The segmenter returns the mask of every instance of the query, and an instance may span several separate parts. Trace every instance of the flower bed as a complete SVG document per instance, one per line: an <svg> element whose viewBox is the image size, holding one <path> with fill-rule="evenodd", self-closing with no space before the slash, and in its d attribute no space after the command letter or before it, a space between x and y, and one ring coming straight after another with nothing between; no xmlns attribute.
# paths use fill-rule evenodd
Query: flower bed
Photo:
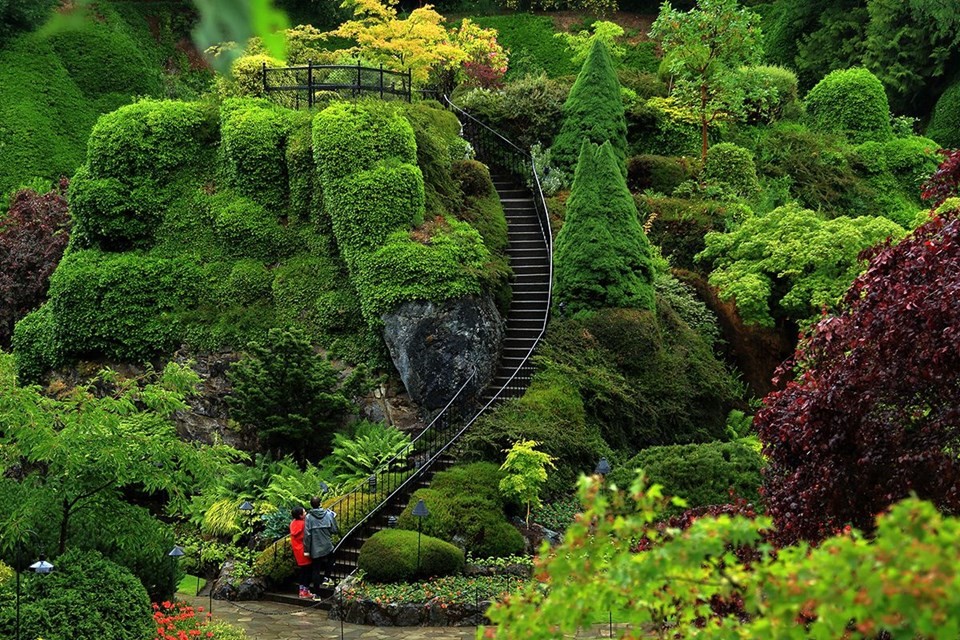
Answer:
<svg viewBox="0 0 960 640"><path fill-rule="evenodd" d="M417 583L387 584L366 583L361 579L352 579L345 582L339 591L340 595L330 613L331 618L340 619L350 623L380 626L471 626L490 623L484 614L494 600L498 600L503 594L516 590L525 583L527 579L512 575L488 576L450 576Z"/></svg>

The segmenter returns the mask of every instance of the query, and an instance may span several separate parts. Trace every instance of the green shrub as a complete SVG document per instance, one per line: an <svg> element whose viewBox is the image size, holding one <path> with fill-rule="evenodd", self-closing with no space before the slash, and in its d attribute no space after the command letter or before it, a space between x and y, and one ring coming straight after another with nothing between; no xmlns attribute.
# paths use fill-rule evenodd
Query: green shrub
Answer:
<svg viewBox="0 0 960 640"><path fill-rule="evenodd" d="M529 75L510 82L502 90L472 89L454 97L456 103L471 114L494 128L516 144L525 148L537 143L548 145L552 142L563 120L563 106L570 91L570 82L554 79L542 74Z"/></svg>
<svg viewBox="0 0 960 640"><path fill-rule="evenodd" d="M162 71L155 61L150 59L141 42L131 36L130 29L117 15L110 15L105 19L112 28L91 28L91 23L104 21L103 8L98 7L95 14L90 6L80 10L86 14L76 22L65 28L57 29L50 34L48 42L63 64L72 79L88 98L96 99L106 94L116 93L124 96L141 95L159 95L163 93ZM107 7L106 12L113 14L113 7Z"/></svg>
<svg viewBox="0 0 960 640"><path fill-rule="evenodd" d="M238 97L251 97L264 98L279 105L291 108L296 107L296 96L290 92L266 92L263 83L263 67L272 68L280 68L288 66L282 61L264 54L256 54L239 57L231 63L229 78L218 78L217 85L217 92L221 98ZM298 84L296 76L293 72L269 72L269 82L271 86L286 86Z"/></svg>
<svg viewBox="0 0 960 640"><path fill-rule="evenodd" d="M379 163L392 160L416 166L417 159L416 138L412 126L397 108L388 104L367 101L356 103L338 102L332 104L315 116L313 123L313 144L317 170L326 187L332 189L332 183L355 173L372 169Z"/></svg>
<svg viewBox="0 0 960 640"><path fill-rule="evenodd" d="M644 191L648 189L667 195L671 194L675 188L685 181L692 178L694 167L693 163L685 158L671 157L644 154L630 157L627 161L627 183L630 190L634 192Z"/></svg>
<svg viewBox="0 0 960 640"><path fill-rule="evenodd" d="M221 304L226 305L236 304L242 306L250 306L261 300L270 300L273 275L262 262L250 259L243 259L234 263L228 275L222 282L222 290L218 297Z"/></svg>
<svg viewBox="0 0 960 640"><path fill-rule="evenodd" d="M184 166L191 166L201 157L201 148L215 139L216 126L215 116L204 104L175 101L145 99L101 116L90 134L88 145L88 162L91 175L97 178L116 178L129 184L147 177L162 181L168 179L174 171Z"/></svg>
<svg viewBox="0 0 960 640"><path fill-rule="evenodd" d="M535 374L530 386L521 398L504 401L493 410L487 412L464 434L462 442L467 456L499 460L504 450L520 439L533 439L542 443L542 450L555 458L556 471L549 475L546 487L547 494L568 493L580 473L591 471L601 456L609 454L609 448L601 436L597 422L588 422L586 410L579 386L572 373L565 367L548 367ZM600 384L608 380L595 369L584 366L583 370L595 375L594 381Z"/></svg>
<svg viewBox="0 0 960 640"><path fill-rule="evenodd" d="M297 117L293 123L286 144L286 170L289 188L289 215L293 221L305 221L312 220L318 224L322 208L322 194L319 181L316 176L316 168L313 157L312 140L312 121L308 118L302 121Z"/></svg>
<svg viewBox="0 0 960 640"><path fill-rule="evenodd" d="M181 567L171 563L167 553L174 544L174 532L172 526L153 517L147 508L130 504L119 500L112 500L101 508L77 511L70 521L70 547L100 552L109 560L125 568L138 578L152 601L160 601L173 597L176 587L183 572ZM50 496L50 508L55 509L61 506L55 496Z"/></svg>
<svg viewBox="0 0 960 640"><path fill-rule="evenodd" d="M730 188L739 196L746 199L751 198L759 193L760 187L752 154L747 150L730 143L720 143L709 148L704 171L704 175L708 182L721 184Z"/></svg>
<svg viewBox="0 0 960 640"><path fill-rule="evenodd" d="M485 268L490 261L490 254L484 245L478 232L467 224L452 219L440 222L427 242L420 242L411 238L407 232L400 231L393 233L379 249L363 257L354 275L364 316L370 324L378 324L381 314L406 301L413 300L439 301L480 293L484 287Z"/></svg>
<svg viewBox="0 0 960 640"><path fill-rule="evenodd" d="M873 214L871 210L873 194L869 188L854 172L846 155L847 147L837 135L817 133L800 124L783 122L775 124L763 137L755 152L755 162L760 173L774 179L788 178L790 182L789 192L803 207L822 211L830 217L842 215Z"/></svg>
<svg viewBox="0 0 960 640"><path fill-rule="evenodd" d="M417 149L417 162L423 174L426 210L429 215L441 215L455 211L459 207L461 195L451 177L451 148L455 141L459 139L460 123L452 112L446 110L438 103L419 102L405 105L404 113L414 129Z"/></svg>
<svg viewBox="0 0 960 640"><path fill-rule="evenodd" d="M427 535L418 536L418 532L412 531L387 529L376 533L365 542L360 551L358 559L358 567L371 582L399 582L408 581L420 577L438 577L460 573L465 567L464 553L451 544ZM419 546L419 572L418 569L418 544Z"/></svg>
<svg viewBox="0 0 960 640"><path fill-rule="evenodd" d="M44 374L62 362L62 349L57 338L57 329L50 304L46 303L17 322L14 329L12 341L12 349L15 355L17 379L22 385L39 383Z"/></svg>
<svg viewBox="0 0 960 640"><path fill-rule="evenodd" d="M759 65L740 68L743 84L744 82L746 118L749 123L767 123L772 122L794 111L798 98L798 81L795 72L783 67L772 65Z"/></svg>
<svg viewBox="0 0 960 640"><path fill-rule="evenodd" d="M237 258L245 257L267 261L272 261L296 249L284 228L278 223L276 214L271 213L258 203L245 197L236 195L232 191L224 190L206 198L205 205L209 208L215 236L224 255Z"/></svg>
<svg viewBox="0 0 960 640"><path fill-rule="evenodd" d="M423 222L425 197L422 174L419 168L412 164L402 164L394 161L379 163L367 170L361 170L338 181L326 196L326 203L333 220L333 227L341 252L349 265L353 266L358 252L368 252L381 246L392 232L399 230L409 230Z"/></svg>
<svg viewBox="0 0 960 640"><path fill-rule="evenodd" d="M143 183L133 188L115 178L97 178L92 176L88 165L82 165L70 182L69 197L74 226L72 230L75 246L84 247L97 247L109 250L123 250L136 247L144 247L149 244L160 221L163 210L162 192L156 184Z"/></svg>
<svg viewBox="0 0 960 640"><path fill-rule="evenodd" d="M292 120L291 113L276 107L266 108L250 100L233 99L223 106L221 122L221 149L224 165L224 174L228 182L239 194L257 201L276 214L283 212L288 201L288 179L285 147Z"/></svg>
<svg viewBox="0 0 960 640"><path fill-rule="evenodd" d="M960 79L948 87L939 98L933 110L930 122L926 131L926 136L935 140L945 148L960 148Z"/></svg>
<svg viewBox="0 0 960 640"><path fill-rule="evenodd" d="M855 143L870 141L884 142L892 137L889 105L882 83L868 70L860 68L833 71L821 80L807 95L804 102L811 125L815 130L843 134Z"/></svg>
<svg viewBox="0 0 960 640"><path fill-rule="evenodd" d="M276 305L278 319L286 324L297 325L309 333L322 335L341 330L347 330L355 327L360 311L358 299L349 284L343 288L345 276L334 262L327 258L312 256L299 256L286 262L273 271L272 295Z"/></svg>
<svg viewBox="0 0 960 640"><path fill-rule="evenodd" d="M670 106L669 99L655 98L646 102L641 101L630 108L626 115L628 125L629 153L633 155L654 154L666 156L689 156L699 158L702 141L699 127L693 115ZM709 134L711 143L716 140L717 128L712 128Z"/></svg>
<svg viewBox="0 0 960 640"><path fill-rule="evenodd" d="M452 177L460 186L462 193L467 197L482 197L496 195L489 170L484 164L475 160L463 160L453 164L451 170Z"/></svg>
<svg viewBox="0 0 960 640"><path fill-rule="evenodd" d="M73 251L66 255L51 278L49 296L57 341L62 345L66 358L90 354L125 361L140 361L171 350L178 342L178 314L196 303L202 283L198 266L190 260L157 258L136 253L106 254L95 250Z"/></svg>
<svg viewBox="0 0 960 640"><path fill-rule="evenodd" d="M590 51L563 107L563 124L551 148L553 163L560 169L571 173L578 162L583 142L589 141L599 145L609 142L620 167L625 167L627 130L619 83L612 60L605 44L598 38L591 47Z"/></svg>
<svg viewBox="0 0 960 640"><path fill-rule="evenodd" d="M49 17L51 12L57 5L57 0L7 0L0 8L0 44L4 43L12 36L23 31L29 31L39 26Z"/></svg>
<svg viewBox="0 0 960 640"><path fill-rule="evenodd" d="M398 523L399 528L415 530L419 527L426 534L461 545L471 554L479 557L506 556L521 552L524 545L522 537L517 530L506 522L504 512L505 503L498 490L499 482L503 475L495 464L482 462L457 466L436 475L429 488L415 491L407 507L399 516ZM412 508L422 499L431 513L419 523L412 513Z"/></svg>
<svg viewBox="0 0 960 640"><path fill-rule="evenodd" d="M566 304L571 312L608 307L654 308L653 277L650 246L637 218L637 211L612 146L606 142L601 148L585 141L577 167L563 225L557 237L555 253L555 299Z"/></svg>
<svg viewBox="0 0 960 640"><path fill-rule="evenodd" d="M285 536L273 542L258 554L253 563L253 571L254 575L265 579L270 586L284 586L294 575L296 566L289 536Z"/></svg>
<svg viewBox="0 0 960 640"><path fill-rule="evenodd" d="M756 505L760 501L759 490L763 463L756 440L740 440L732 442L716 442L697 444L664 446L647 448L612 472L608 479L620 487L630 486L636 469L644 469L650 482L663 485L665 494L682 497L690 508L731 503L734 497L743 499Z"/></svg>
<svg viewBox="0 0 960 640"><path fill-rule="evenodd" d="M104 640L148 640L156 635L156 630L147 592L140 583L129 571L105 558L99 552L74 549L54 559L56 569L48 575L32 577L25 585L21 618L21 636L31 638L44 638L48 640L65 640L79 638L96 638ZM13 637L11 617L4 616L5 637Z"/></svg>

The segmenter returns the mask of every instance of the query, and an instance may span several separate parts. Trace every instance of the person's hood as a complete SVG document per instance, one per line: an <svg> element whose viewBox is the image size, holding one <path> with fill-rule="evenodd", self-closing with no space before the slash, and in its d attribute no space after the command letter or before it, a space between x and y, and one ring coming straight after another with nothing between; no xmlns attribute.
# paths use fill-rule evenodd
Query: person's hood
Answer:
<svg viewBox="0 0 960 640"><path fill-rule="evenodd" d="M322 507L312 508L307 511L307 513L319 519L321 519L327 514L328 510Z"/></svg>

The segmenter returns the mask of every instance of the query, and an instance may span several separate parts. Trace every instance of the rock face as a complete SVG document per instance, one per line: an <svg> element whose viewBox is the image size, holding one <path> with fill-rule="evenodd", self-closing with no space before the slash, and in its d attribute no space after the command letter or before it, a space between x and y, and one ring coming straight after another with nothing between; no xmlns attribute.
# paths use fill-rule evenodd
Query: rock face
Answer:
<svg viewBox="0 0 960 640"><path fill-rule="evenodd" d="M246 578L238 581L233 575L235 566L233 562L228 561L223 564L219 577L211 587L213 591L212 598L219 600L257 600L261 598L266 590L263 580L259 578Z"/></svg>
<svg viewBox="0 0 960 640"><path fill-rule="evenodd" d="M411 399L423 408L425 413L432 414L443 408L475 370L477 374L465 391L466 398L477 396L484 389L495 373L504 334L504 322L490 296L470 296L437 303L419 301L407 302L394 311L383 315L385 341L395 365Z"/></svg>

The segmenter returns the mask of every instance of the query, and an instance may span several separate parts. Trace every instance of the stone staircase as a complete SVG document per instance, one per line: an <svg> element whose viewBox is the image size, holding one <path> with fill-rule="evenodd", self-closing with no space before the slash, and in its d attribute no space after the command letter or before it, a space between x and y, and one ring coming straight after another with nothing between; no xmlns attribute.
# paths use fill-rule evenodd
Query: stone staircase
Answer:
<svg viewBox="0 0 960 640"><path fill-rule="evenodd" d="M391 519L400 515L417 489L428 487L435 473L446 469L454 463L446 448L483 413L496 405L500 400L520 397L529 385L535 369L529 359L544 332L549 312L552 273L551 268L552 242L543 199L538 187L532 189L521 182L515 173L530 157L487 127L460 112L472 121L474 135L483 134L495 144L506 145L488 158L479 140L469 137L477 148L478 158L490 164L493 183L503 206L508 226L510 264L513 270L512 299L506 318L506 330L498 366L491 382L476 401L480 408L461 417L458 411L443 411L435 421L437 431L452 434L439 455L423 465L417 464L411 480L400 484L381 504L366 522L344 538L335 550L334 574L342 579L356 570L360 547L375 532L391 526ZM266 594L266 599L328 609L332 605L333 589L317 594L325 599L317 603L282 594ZM511 156L513 172L498 169L506 153ZM407 456L408 461L416 458L415 446Z"/></svg>

